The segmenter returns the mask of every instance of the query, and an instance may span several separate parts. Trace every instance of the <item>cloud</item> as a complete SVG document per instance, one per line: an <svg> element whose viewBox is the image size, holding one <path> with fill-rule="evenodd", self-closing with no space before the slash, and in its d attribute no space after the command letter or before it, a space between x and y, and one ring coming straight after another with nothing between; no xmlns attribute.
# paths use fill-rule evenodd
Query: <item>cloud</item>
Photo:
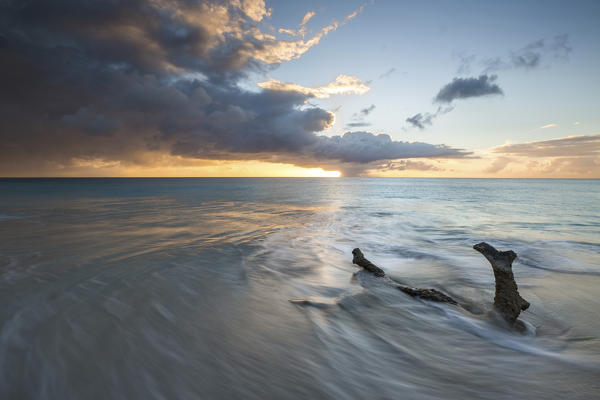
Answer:
<svg viewBox="0 0 600 400"><path fill-rule="evenodd" d="M434 119L440 115L448 113L454 109L451 103L456 100L463 99L504 94L502 90L496 83L497 75L480 75L479 77L461 78L455 78L449 83L442 87L434 99L434 103L449 104L446 108L439 106L435 113L424 112L416 114L406 119L409 124L422 130L427 126L432 124Z"/></svg>
<svg viewBox="0 0 600 400"><path fill-rule="evenodd" d="M460 52L460 53L454 55L455 58L458 58L459 62L459 66L456 73L460 75L470 73L472 64L476 61L476 56L472 54L468 54L464 52Z"/></svg>
<svg viewBox="0 0 600 400"><path fill-rule="evenodd" d="M540 127L538 128L540 129L546 129L555 127L559 126L555 123L551 123L549 124L544 125Z"/></svg>
<svg viewBox="0 0 600 400"><path fill-rule="evenodd" d="M518 68L530 70L540 67L544 60L553 59L560 59L567 60L573 50L567 33L555 36L549 40L544 38L536 40L515 51L511 51L507 57L494 57L482 60L482 62L485 68L483 72L488 73L494 71L504 70Z"/></svg>
<svg viewBox="0 0 600 400"><path fill-rule="evenodd" d="M111 135L118 127L118 123L85 107L79 109L75 114L65 115L61 118L61 121L66 128L71 128L93 135Z"/></svg>
<svg viewBox="0 0 600 400"><path fill-rule="evenodd" d="M307 87L294 83L286 83L272 78L266 81L256 84L260 87L267 90L296 92L310 97L323 98L327 98L332 95L345 94L357 94L361 95L369 91L371 89L357 77L345 75L337 75L336 80L326 85L314 88Z"/></svg>
<svg viewBox="0 0 600 400"><path fill-rule="evenodd" d="M435 116L434 114L428 113L418 113L413 116L406 119L406 121L415 127L419 128L420 129L424 129L426 125L431 125L432 121Z"/></svg>
<svg viewBox="0 0 600 400"><path fill-rule="evenodd" d="M380 79L388 78L396 72L396 68L394 67L393 67L388 70L380 75L379 78Z"/></svg>
<svg viewBox="0 0 600 400"><path fill-rule="evenodd" d="M346 124L346 127L351 128L366 127L371 125L371 123L363 121L358 121L360 122L350 122Z"/></svg>
<svg viewBox="0 0 600 400"><path fill-rule="evenodd" d="M0 45L3 57L0 66L0 118L4 127L0 131L0 171L4 176L21 171L59 171L82 166L105 168L112 166L196 165L213 160L255 160L290 163L302 166L343 166L345 172L358 174L372 163L399 158L430 157L466 157L469 152L441 145L395 141L387 135L376 135L366 132L353 132L331 137L318 135L334 123L334 113L307 103L311 98L355 91L363 92L369 88L355 77L341 75L333 82L320 88L292 88L283 83L257 91L246 91L240 83L251 73L299 55L317 43L302 40L301 49L261 31L259 23L270 14L263 1L236 0L192 2L185 0L133 0L118 2L65 0L25 2L14 0L0 4ZM323 28L318 35L323 36L341 24L335 23ZM342 23L355 17L360 9L345 18Z"/></svg>
<svg viewBox="0 0 600 400"><path fill-rule="evenodd" d="M447 107L438 106L437 110L433 113L418 113L404 120L414 127L416 127L422 130L428 125L432 125L434 119L441 115L445 114L453 110L455 108L452 106L445 106Z"/></svg>
<svg viewBox="0 0 600 400"><path fill-rule="evenodd" d="M550 41L542 39L532 42L519 50L510 54L510 63L516 68L520 68L531 69L539 66L543 56L550 55L556 58L561 58L566 59L572 51L572 48L569 42L569 36L566 34L556 36Z"/></svg>
<svg viewBox="0 0 600 400"><path fill-rule="evenodd" d="M298 58L311 48L319 43L322 38L354 18L364 9L365 5L363 5L345 17L341 22L335 21L324 27L318 32L310 38L305 40L303 36L301 39L287 41L283 40L277 40L274 36L263 34L256 34L254 38L259 42L246 48L242 54L253 58L268 64L278 64ZM290 30L286 33L297 36L301 33Z"/></svg>
<svg viewBox="0 0 600 400"><path fill-rule="evenodd" d="M463 99L477 97L496 95L503 95L502 89L495 83L497 76L480 75L478 78L454 78L453 81L442 87L433 101L440 103L450 103L457 99Z"/></svg>
<svg viewBox="0 0 600 400"><path fill-rule="evenodd" d="M383 172L388 171L403 171L407 170L428 171L437 171L441 170L439 167L423 161L413 160L400 160L398 161L390 161L386 163L381 165L378 170Z"/></svg>
<svg viewBox="0 0 600 400"><path fill-rule="evenodd" d="M495 56L484 58L480 58L473 54L469 54L465 52L461 52L455 55L459 62L459 66L457 70L457 74L468 74L477 65L481 68L483 74L505 70L516 69L521 69L532 70L538 68L543 65L549 65L556 59L568 60L573 49L570 43L569 35L565 34L561 34L549 39L545 38L539 39L531 42L519 49L509 51L507 55L503 56Z"/></svg>
<svg viewBox="0 0 600 400"><path fill-rule="evenodd" d="M376 168L384 161L406 158L461 158L468 157L472 153L442 145L435 145L419 142L413 142L393 141L388 134L374 134L362 131L352 131L340 136L336 135L331 137L314 135L306 141L287 142L285 147L278 144L275 151L265 151L259 147L269 146L273 139L266 140L261 143L257 143L253 153L246 154L246 159L252 159L290 163L307 167L318 167L341 170L344 176L355 176L362 175L364 171ZM195 142L189 143L180 143L176 150L176 154L184 157L206 159L208 154L203 153L204 149ZM272 146L266 150L274 150ZM247 149L247 145L242 148Z"/></svg>
<svg viewBox="0 0 600 400"><path fill-rule="evenodd" d="M511 143L491 149L491 153L498 155L483 172L489 174L503 173L509 176L564 178L598 178L600 173L600 135L588 135L584 136L574 136L540 141L520 143ZM504 171L508 165L512 167L510 171Z"/></svg>
<svg viewBox="0 0 600 400"><path fill-rule="evenodd" d="M346 128L354 128L370 126L372 124L364 120L369 114L375 110L376 106L373 104L368 107L362 109L352 115L350 122L346 124Z"/></svg>
<svg viewBox="0 0 600 400"><path fill-rule="evenodd" d="M363 118L369 115L369 114L377 107L373 104L368 107L362 109L357 113L354 114L355 117L359 118Z"/></svg>
<svg viewBox="0 0 600 400"><path fill-rule="evenodd" d="M561 157L552 159L548 162L537 163L538 170L547 175L556 176L568 176L598 178L600 169L600 157Z"/></svg>
<svg viewBox="0 0 600 400"><path fill-rule="evenodd" d="M314 11L308 11L304 16L300 24L300 28L297 30L291 29L281 28L278 30L281 34L282 33L286 34L292 37L299 36L303 37L306 35L307 31L306 25L311 18L316 14Z"/></svg>
<svg viewBox="0 0 600 400"><path fill-rule="evenodd" d="M533 157L565 157L600 156L600 135L582 135L534 142L529 142L517 144L509 144L494 148L493 153L500 153L509 155Z"/></svg>
<svg viewBox="0 0 600 400"><path fill-rule="evenodd" d="M462 150L452 148L442 145L435 145L419 142L411 142L393 141L388 134L380 134L376 135L369 132L356 131L346 133L342 136L320 136L318 141L308 148L309 153L317 159L329 160L334 159L342 162L365 163L382 160L388 160L423 157L436 158L461 158L471 154Z"/></svg>
<svg viewBox="0 0 600 400"><path fill-rule="evenodd" d="M253 20L257 22L261 21L265 16L269 17L271 13L271 9L266 10L266 5L264 0L243 0L239 6L245 14Z"/></svg>
<svg viewBox="0 0 600 400"><path fill-rule="evenodd" d="M302 26L306 25L311 18L316 14L314 11L310 11L306 13L303 18L300 25Z"/></svg>
<svg viewBox="0 0 600 400"><path fill-rule="evenodd" d="M508 165L510 163L514 160L513 159L508 157L498 157L493 161L489 167L484 170L484 172L489 173L496 173L501 171L505 169Z"/></svg>

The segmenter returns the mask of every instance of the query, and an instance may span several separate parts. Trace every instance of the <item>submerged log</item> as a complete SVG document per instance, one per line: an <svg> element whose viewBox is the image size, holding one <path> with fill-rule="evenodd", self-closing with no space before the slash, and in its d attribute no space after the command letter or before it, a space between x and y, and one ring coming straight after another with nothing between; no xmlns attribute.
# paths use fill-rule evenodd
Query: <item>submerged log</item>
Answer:
<svg viewBox="0 0 600 400"><path fill-rule="evenodd" d="M415 297L421 298L427 300L439 302L445 302L456 305L458 304L454 299L447 295L435 289L431 289L413 288L397 284L396 283L396 288L405 293Z"/></svg>
<svg viewBox="0 0 600 400"><path fill-rule="evenodd" d="M511 251L499 251L492 246L484 242L480 242L472 247L482 254L491 264L495 278L495 287L494 308L504 319L510 323L515 323L521 311L526 310L531 304L524 299L519 295L518 288L512 270L512 263L517 256L515 252Z"/></svg>
<svg viewBox="0 0 600 400"><path fill-rule="evenodd" d="M449 296L435 289L431 289L413 288L399 284L388 277L388 278L397 289L411 296L427 300L439 302L446 302L452 304L459 304ZM385 277L385 272L381 269L365 258L363 254L359 248L355 248L352 252L353 256L353 263L361 267L379 277Z"/></svg>

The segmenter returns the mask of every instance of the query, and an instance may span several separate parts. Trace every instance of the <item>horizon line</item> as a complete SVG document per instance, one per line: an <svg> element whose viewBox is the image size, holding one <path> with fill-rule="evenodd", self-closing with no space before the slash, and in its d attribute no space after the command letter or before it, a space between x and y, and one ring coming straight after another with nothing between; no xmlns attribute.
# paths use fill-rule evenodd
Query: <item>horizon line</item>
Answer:
<svg viewBox="0 0 600 400"><path fill-rule="evenodd" d="M600 177L596 178L538 177L438 177L428 177L416 176L396 177L374 176L341 176L337 177L317 176L225 176L221 177L207 176L67 176L0 176L0 179L328 179L421 179L502 179L506 180L510 179L531 180L600 180Z"/></svg>

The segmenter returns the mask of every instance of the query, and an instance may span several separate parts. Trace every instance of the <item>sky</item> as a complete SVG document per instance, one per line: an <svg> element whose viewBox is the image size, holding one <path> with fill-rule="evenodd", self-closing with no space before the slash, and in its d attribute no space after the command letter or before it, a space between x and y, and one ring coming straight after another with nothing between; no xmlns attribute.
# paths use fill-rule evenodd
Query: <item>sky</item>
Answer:
<svg viewBox="0 0 600 400"><path fill-rule="evenodd" d="M0 3L0 176L326 176L558 178L600 178L600 1L376 1L150 0L5 0Z"/></svg>

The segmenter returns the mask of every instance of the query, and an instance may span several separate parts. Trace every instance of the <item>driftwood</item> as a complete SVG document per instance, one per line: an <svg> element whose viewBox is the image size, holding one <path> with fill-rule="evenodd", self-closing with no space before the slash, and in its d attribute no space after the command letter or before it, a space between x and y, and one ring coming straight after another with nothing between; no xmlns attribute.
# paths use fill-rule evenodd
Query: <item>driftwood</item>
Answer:
<svg viewBox="0 0 600 400"><path fill-rule="evenodd" d="M514 251L499 251L485 242L481 242L472 247L482 254L490 263L494 272L495 282L494 313L491 315L497 315L511 325L513 329L526 329L525 325L517 319L521 312L528 309L531 304L520 296L512 270L512 262L518 257ZM435 289L414 288L402 285L388 277L383 270L365 258L360 249L356 248L352 251L353 257L353 263L361 267L404 293L421 299L458 305L453 298ZM320 301L312 299L294 299L289 302L300 305L313 306L322 308L337 304L337 301Z"/></svg>
<svg viewBox="0 0 600 400"><path fill-rule="evenodd" d="M511 251L499 251L492 246L484 242L482 242L473 246L473 248L482 254L491 263L495 278L495 287L494 308L504 319L510 323L515 323L521 311L526 310L531 304L524 299L519 295L518 288L512 270L512 263L517 256L515 252Z"/></svg>
<svg viewBox="0 0 600 400"><path fill-rule="evenodd" d="M378 277L385 277L385 272L365 258L363 254L359 248L355 248L352 252L353 256L353 263L365 269L373 274Z"/></svg>
<svg viewBox="0 0 600 400"><path fill-rule="evenodd" d="M446 302L452 304L458 304L456 301L447 295L435 289L429 289L413 288L401 285L388 278L397 289L411 296L427 300L439 302ZM365 258L360 249L356 248L352 251L353 257L353 263L361 267L379 277L385 277L385 272L381 269Z"/></svg>

